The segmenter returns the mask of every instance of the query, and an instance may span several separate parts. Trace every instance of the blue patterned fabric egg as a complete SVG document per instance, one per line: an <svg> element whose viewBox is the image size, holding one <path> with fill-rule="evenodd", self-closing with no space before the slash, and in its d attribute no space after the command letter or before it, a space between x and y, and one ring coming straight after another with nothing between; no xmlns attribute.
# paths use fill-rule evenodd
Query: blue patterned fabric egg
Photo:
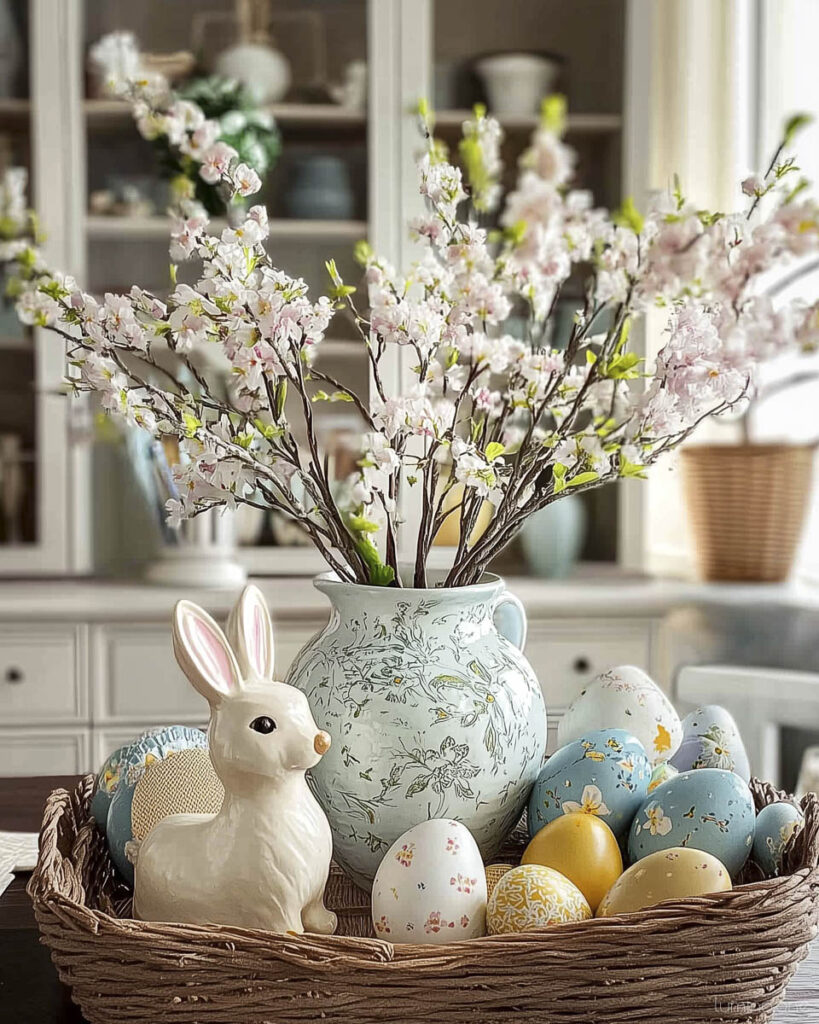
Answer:
<svg viewBox="0 0 819 1024"><path fill-rule="evenodd" d="M528 825L530 837L551 821L563 814L580 812L594 814L602 818L618 838L624 835L646 794L651 774L651 768L645 749L635 737L623 730L610 729L590 732L563 747L551 757L541 771L530 798L528 810Z"/></svg>
<svg viewBox="0 0 819 1024"><path fill-rule="evenodd" d="M119 779L110 801L105 828L110 854L115 865L127 882L132 886L134 877L133 866L126 856L126 846L133 838L131 811L135 786L149 765L190 747L207 748L207 735L199 729L177 725L155 729L142 734L134 743L122 748L123 753L118 765Z"/></svg>
<svg viewBox="0 0 819 1024"><path fill-rule="evenodd" d="M804 814L794 803L782 801L765 806L757 816L755 837L753 847L753 858L769 878L779 874L782 868L782 858L786 847L792 838L800 832L804 826Z"/></svg>
<svg viewBox="0 0 819 1024"><path fill-rule="evenodd" d="M736 773L720 769L704 768L682 773L661 785L647 797L635 816L629 836L628 853L633 863L654 852L675 847L692 848L710 853L723 863L733 878L739 873L751 852L755 829L755 810L749 787Z"/></svg>

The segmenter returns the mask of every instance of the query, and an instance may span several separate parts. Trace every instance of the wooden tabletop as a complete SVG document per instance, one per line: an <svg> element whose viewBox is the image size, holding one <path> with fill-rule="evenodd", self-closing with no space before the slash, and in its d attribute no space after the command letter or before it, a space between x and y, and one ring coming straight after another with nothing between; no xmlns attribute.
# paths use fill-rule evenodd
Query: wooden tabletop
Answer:
<svg viewBox="0 0 819 1024"><path fill-rule="evenodd" d="M40 944L31 905L25 890L26 876L19 877L0 898L0 1022L12 1024L84 1024L84 1019L57 978L46 948ZM0 778L0 830L38 831L47 794L56 788L71 788L77 780L68 776L16 779ZM809 958L801 966L775 1016L773 1024L807 1024L819 1021L819 946L814 942Z"/></svg>
<svg viewBox="0 0 819 1024"><path fill-rule="evenodd" d="M18 876L0 898L0 1021L18 1024L83 1024L84 1020L78 1008L71 1002L68 990L59 983L47 949L40 943L31 903L25 891L28 875ZM41 777L37 778L0 778L0 830L39 832L45 800L52 789L73 786L77 779L69 777Z"/></svg>

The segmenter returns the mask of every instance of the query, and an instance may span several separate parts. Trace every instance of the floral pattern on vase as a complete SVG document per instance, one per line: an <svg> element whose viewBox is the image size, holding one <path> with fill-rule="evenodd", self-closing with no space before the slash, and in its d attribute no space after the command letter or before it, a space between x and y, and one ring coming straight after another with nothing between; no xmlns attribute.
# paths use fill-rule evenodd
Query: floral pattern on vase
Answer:
<svg viewBox="0 0 819 1024"><path fill-rule="evenodd" d="M506 612L518 610L518 638L523 632L523 612L497 577L471 587L452 589L379 588L344 583L329 573L316 579L316 586L329 597L333 609L328 625L300 651L286 678L306 693L317 723L333 736L333 746L311 774L311 784L330 821L333 832L335 857L357 883L369 889L381 858L393 842L411 826L429 818L449 817L461 821L473 834L485 859L493 857L519 818L543 761L546 743L546 711L537 678L522 652L499 631L516 632Z"/></svg>

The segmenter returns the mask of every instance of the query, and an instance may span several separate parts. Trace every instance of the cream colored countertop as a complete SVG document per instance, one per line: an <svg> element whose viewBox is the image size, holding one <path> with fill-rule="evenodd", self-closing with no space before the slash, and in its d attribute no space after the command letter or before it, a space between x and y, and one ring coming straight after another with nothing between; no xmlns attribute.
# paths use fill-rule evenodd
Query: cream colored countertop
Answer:
<svg viewBox="0 0 819 1024"><path fill-rule="evenodd" d="M507 579L507 585L523 602L531 618L592 617L661 617L671 609L687 605L710 605L745 607L771 605L819 610L819 588L796 584L712 584L634 577L612 570L601 572L587 567L570 580L554 581L517 577ZM220 618L228 612L236 596L236 590L150 586L141 583L81 578L65 579L9 579L0 581L0 621L68 620L72 621L157 620L170 615L176 601L184 597L198 602ZM280 621L322 619L328 607L325 597L316 591L308 577L258 577L254 579L266 595L274 617Z"/></svg>

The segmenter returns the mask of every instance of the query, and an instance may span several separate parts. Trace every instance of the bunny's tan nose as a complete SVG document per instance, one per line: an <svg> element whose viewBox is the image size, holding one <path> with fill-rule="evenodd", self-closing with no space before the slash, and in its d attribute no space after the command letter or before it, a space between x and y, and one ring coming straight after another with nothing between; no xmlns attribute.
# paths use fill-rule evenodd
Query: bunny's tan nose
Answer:
<svg viewBox="0 0 819 1024"><path fill-rule="evenodd" d="M329 750L331 743L331 737L326 731L319 731L314 738L314 750L320 755L324 755Z"/></svg>

